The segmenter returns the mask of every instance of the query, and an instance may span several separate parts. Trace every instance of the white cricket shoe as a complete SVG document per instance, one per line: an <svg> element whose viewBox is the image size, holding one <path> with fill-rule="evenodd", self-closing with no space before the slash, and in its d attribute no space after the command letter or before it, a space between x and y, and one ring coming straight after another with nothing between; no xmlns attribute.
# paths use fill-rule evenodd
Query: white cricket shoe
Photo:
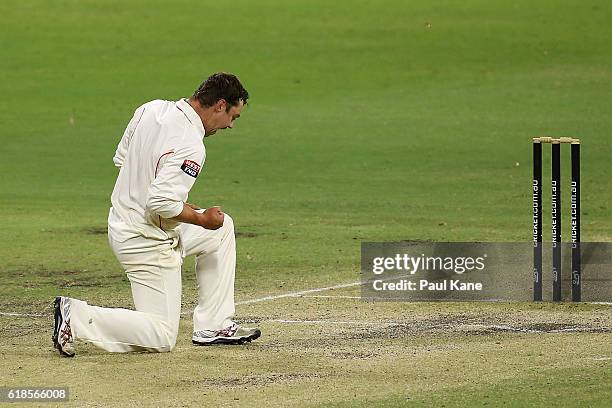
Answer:
<svg viewBox="0 0 612 408"><path fill-rule="evenodd" d="M73 334L70 324L70 298L59 296L55 298L54 305L54 332L52 338L54 345L61 355L68 357L72 357L75 355Z"/></svg>
<svg viewBox="0 0 612 408"><path fill-rule="evenodd" d="M244 328L234 323L223 330L211 331L213 330L203 330L194 332L192 338L192 344L197 345L233 344L242 344L246 342L250 342L260 337L261 335L261 330L254 328Z"/></svg>

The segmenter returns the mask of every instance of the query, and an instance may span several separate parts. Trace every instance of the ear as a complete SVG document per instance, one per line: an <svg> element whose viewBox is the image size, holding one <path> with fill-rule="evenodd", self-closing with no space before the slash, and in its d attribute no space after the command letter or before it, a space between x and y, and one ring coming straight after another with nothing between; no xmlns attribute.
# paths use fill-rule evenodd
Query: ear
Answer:
<svg viewBox="0 0 612 408"><path fill-rule="evenodd" d="M215 111L219 112L224 111L226 110L227 104L226 100L224 99L219 99L215 104Z"/></svg>

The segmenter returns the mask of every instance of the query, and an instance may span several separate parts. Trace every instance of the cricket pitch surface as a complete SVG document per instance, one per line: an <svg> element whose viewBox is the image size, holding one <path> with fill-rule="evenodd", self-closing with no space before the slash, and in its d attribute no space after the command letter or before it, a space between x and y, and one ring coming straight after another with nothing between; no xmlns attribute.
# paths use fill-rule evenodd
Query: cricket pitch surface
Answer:
<svg viewBox="0 0 612 408"><path fill-rule="evenodd" d="M610 387L612 355L612 306L607 304L497 303L418 303L364 302L359 297L359 287L348 285L342 288L238 301L236 320L243 325L260 327L264 335L253 343L241 346L194 347L190 341L192 305L185 305L176 350L165 354L108 354L88 344L78 343L76 358L60 358L54 351L50 340L52 325L51 307L34 313L0 316L5 341L0 348L5 367L4 386L60 386L70 388L70 400L57 406L192 406L196 404L223 406L428 406L562 406L605 406L612 396Z"/></svg>

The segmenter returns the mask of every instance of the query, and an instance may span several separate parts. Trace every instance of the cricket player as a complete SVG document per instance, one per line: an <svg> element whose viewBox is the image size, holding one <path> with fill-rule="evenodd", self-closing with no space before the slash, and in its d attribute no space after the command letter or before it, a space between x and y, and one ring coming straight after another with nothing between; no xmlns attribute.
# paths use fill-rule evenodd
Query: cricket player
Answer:
<svg viewBox="0 0 612 408"><path fill-rule="evenodd" d="M136 110L123 135L113 160L120 171L112 194L108 222L108 237L111 248L125 270L130 282L135 310L92 306L81 300L58 296L54 303L55 309L53 343L62 356L75 356L75 339L86 341L110 352L150 351L169 352L176 346L181 306L181 267L184 257L195 254L198 291L198 304L193 313L193 345L241 344L258 338L262 334L258 329L242 328L231 320L234 313L235 240L233 220L217 206L203 210L187 202L188 194L201 172L205 159L203 138L214 134L221 129L231 129L248 100L248 94L236 76L228 73L216 73L205 80L189 99L174 101L157 100L144 104Z"/></svg>

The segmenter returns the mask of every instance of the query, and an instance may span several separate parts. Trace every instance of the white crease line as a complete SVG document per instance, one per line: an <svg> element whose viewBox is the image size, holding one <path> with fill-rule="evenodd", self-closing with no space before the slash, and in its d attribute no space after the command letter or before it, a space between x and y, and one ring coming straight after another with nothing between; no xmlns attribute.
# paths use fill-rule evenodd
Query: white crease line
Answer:
<svg viewBox="0 0 612 408"><path fill-rule="evenodd" d="M612 360L612 357L599 357L597 358L593 358L593 360L598 361L607 361Z"/></svg>
<svg viewBox="0 0 612 408"><path fill-rule="evenodd" d="M605 327L599 328L592 328L577 327L573 328L556 329L548 331L549 333L566 332L590 332L596 330L606 331L611 329Z"/></svg>
<svg viewBox="0 0 612 408"><path fill-rule="evenodd" d="M330 290L345 288L349 287L360 286L370 282L368 281L357 281L353 282L344 284L340 284L332 286L311 289L300 291L279 295L272 295L259 298L236 302L235 305L243 305L257 303L265 301L274 300L291 297L301 297L305 294L322 292ZM398 279L410 276L411 275L401 275L399 276L395 276L380 280L385 281Z"/></svg>
<svg viewBox="0 0 612 408"><path fill-rule="evenodd" d="M360 281L355 282L325 287L293 292L279 295L275 295L267 296L259 298L236 302L235 305L243 305L257 303L271 300L275 300L283 298L295 297L299 297L303 295L311 293L324 292L324 291L338 289L350 287L359 286L364 283Z"/></svg>
<svg viewBox="0 0 612 408"><path fill-rule="evenodd" d="M490 328L500 330L512 331L530 333L540 333L544 332L540 330L530 329L516 328L511 326L505 325L492 325L477 324L473 325L467 325L470 326L487 329L488 328Z"/></svg>
<svg viewBox="0 0 612 408"><path fill-rule="evenodd" d="M475 324L463 324L458 327L471 328L493 329L502 330L519 332L532 333L552 333L575 332L584 332L605 331L611 329L604 327L571 327L558 329L544 330L533 329L523 328L519 328L507 325L497 325ZM452 325L445 325L449 327L447 328L452 328Z"/></svg>
<svg viewBox="0 0 612 408"><path fill-rule="evenodd" d="M362 299L362 297L360 296L347 296L339 295L335 296L327 295L305 295L307 296L302 296L300 297L307 298L320 298L339 299Z"/></svg>
<svg viewBox="0 0 612 408"><path fill-rule="evenodd" d="M306 294L311 293L323 292L324 291L345 288L350 287L359 286L363 284L361 281L325 287L305 290L301 291L293 292L277 295L271 295L258 298L235 302L235 306L252 304L267 301L280 299L285 298L290 298L301 297ZM181 312L181 315L187 315L193 313L193 309Z"/></svg>
<svg viewBox="0 0 612 408"><path fill-rule="evenodd" d="M578 327L549 330L540 330L515 327L508 325L482 324L460 324L456 325L445 323L426 326L418 326L419 322L417 321L409 323L405 322L397 322L391 321L383 322L361 321L342 321L320 320L274 319L262 321L269 322L287 324L319 324L324 325L328 324L335 325L381 326L404 326L408 328L415 326L414 328L420 330L428 330L441 328L446 329L492 329L516 332L531 333L549 333L572 332L585 332L595 330L606 330L606 328L592 328Z"/></svg>
<svg viewBox="0 0 612 408"><path fill-rule="evenodd" d="M278 319L274 319L270 320L266 320L266 322L271 322L287 324L332 324L336 325L340 324L345 325L352 325L375 326L390 326L400 324L395 322L381 322L359 321L341 321L319 320L300 320Z"/></svg>

